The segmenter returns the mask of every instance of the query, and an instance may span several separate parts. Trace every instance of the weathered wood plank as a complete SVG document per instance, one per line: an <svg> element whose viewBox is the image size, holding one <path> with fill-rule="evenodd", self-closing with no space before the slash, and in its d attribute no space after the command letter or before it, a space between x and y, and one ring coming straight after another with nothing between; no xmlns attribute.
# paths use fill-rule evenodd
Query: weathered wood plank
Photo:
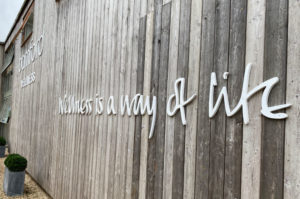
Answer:
<svg viewBox="0 0 300 199"><path fill-rule="evenodd" d="M185 142L185 150L184 175L183 198L188 199L193 199L195 196L195 188L196 158L196 147L197 121L197 117L198 107L197 100L196 100L187 107L187 121L189 121L186 127ZM194 94L198 94L200 65L201 32L202 6L202 1L194 0L191 3L190 41L189 50L188 78L188 82L187 95L188 97Z"/></svg>
<svg viewBox="0 0 300 199"><path fill-rule="evenodd" d="M141 115L136 117L135 126L134 144L133 161L132 187L131 196L133 198L139 198L139 192L140 186L139 188L140 174L140 159L141 141L142 119ZM146 29L146 17L144 17L139 20L138 51L137 73L137 77L136 82L137 80L137 85L136 92L139 93L143 93L144 77L145 53L145 49Z"/></svg>
<svg viewBox="0 0 300 199"><path fill-rule="evenodd" d="M141 140L140 161L139 194L139 198L142 199L146 198L147 175L147 166L148 146L148 142L150 127L150 117L149 115L145 115L142 119ZM146 27L145 53L144 77L143 94L145 96L150 96L151 92L151 73L152 59L153 41L154 19L154 14L155 13L151 12L147 14Z"/></svg>
<svg viewBox="0 0 300 199"><path fill-rule="evenodd" d="M155 13L162 16L156 17L155 21L162 20L161 25L157 25L162 29L155 31L155 39L160 45L160 49L153 53L159 53L159 57L154 58L154 62L160 62L153 68L152 75L153 73L152 82L153 85L152 92L155 87L156 89L155 94L159 100L157 106L157 110L165 110L167 97L165 95L167 91L168 66L169 46L170 22L170 18L171 4L167 4L162 7L160 13ZM147 195L148 198L152 198L159 199L163 197L163 182L164 160L165 129L165 125L166 111L158 111L157 116L157 124L154 132L154 136L149 142L150 146L148 150L148 173L149 171L149 167L152 166L151 171L152 176L147 177L148 186ZM155 81L154 79L155 74L157 79ZM150 182L152 184L149 186Z"/></svg>
<svg viewBox="0 0 300 199"><path fill-rule="evenodd" d="M82 15L80 23L81 24L80 29L79 36L82 38L80 46L81 46L79 53L82 54L78 64L85 67L80 67L79 72L78 90L78 94L80 98L84 98L87 94L85 87L85 83L84 79L88 78L87 69L90 66L87 66L87 48L89 48L89 42L87 39L89 36L87 29L88 25L87 16L88 15L87 11L89 6L87 1L81 5L83 9L80 10ZM85 132L87 128L88 117L80 117L78 122L80 126L79 126L78 130L77 138L79 138L79 142L78 146L79 150L78 161L78 173L81 168L85 168L88 158L87 152L89 147L87 145L88 141L88 137ZM84 198L86 194L85 188L86 184L86 170L85 172L81 172L77 180L78 185L77 192L77 197ZM67 76L67 69L65 65L64 67L65 72ZM67 94L67 88L62 92ZM68 6L66 9L68 15ZM67 82L63 82L63 84L67 84ZM65 49L67 52L67 45Z"/></svg>
<svg viewBox="0 0 300 199"><path fill-rule="evenodd" d="M51 157L52 155L53 160L51 163L51 176L53 176L51 180L51 184L50 186L53 191L52 197L56 197L57 193L57 192L53 190L57 190L56 187L58 183L55 181L57 180L56 175L57 177L56 169L56 165L57 153L58 149L55 147L53 147ZM60 55L63 48L57 48L59 49L55 51L54 56L54 72L61 74L61 71L62 59L60 59ZM58 20L61 16L61 12L59 8L57 8L56 13L57 18L56 22L55 31L55 39L56 41L60 41L61 37L58 33L60 27L61 19L59 22ZM58 117L55 121L56 127L56 131L53 132L53 137L52 141L56 141L53 143L57 143L59 133L58 133L60 125L60 123ZM61 75L60 75L55 79L54 80L54 90L57 91L60 86L61 80ZM54 96L59 98L60 93L56 92L55 92ZM63 42L59 42L56 46L56 47L60 46ZM17 82L17 87L19 87L19 82Z"/></svg>
<svg viewBox="0 0 300 199"><path fill-rule="evenodd" d="M182 123L181 113L180 115L179 113L175 115L174 134L173 164L172 190L172 198L183 198L184 176L184 172L185 136L185 127ZM180 11L179 18L180 16L179 25L178 52L177 71L177 78L180 77L187 79L188 71L189 58L190 24L190 20L191 0L181 0L180 5ZM187 89L185 89L184 97L186 95Z"/></svg>
<svg viewBox="0 0 300 199"><path fill-rule="evenodd" d="M260 103L260 95L258 94L252 98L248 105L249 107L249 118L251 123L243 126L243 140L242 163L242 174L241 197L246 199L248 198L255 199L260 198L260 177L261 155L261 144L262 122L260 111L260 106L256 106ZM253 69L250 77L249 90L263 81L263 64L265 29L265 0L255 2L253 1L248 1L247 10L247 14L246 53L245 64L252 63L253 65Z"/></svg>
<svg viewBox="0 0 300 199"><path fill-rule="evenodd" d="M134 0L133 16L132 23L133 23L132 48L131 57L132 57L131 61L132 69L131 76L130 74L131 82L130 95L133 96L136 94L137 88L138 87L137 83L138 75L137 77L138 67L139 42L140 16L140 1L138 0ZM134 158L133 159L134 155L135 147L134 149L135 138L135 134L138 134L135 130L136 122L135 124L136 118L134 117L130 117L130 121L128 133L128 151L127 160L126 165L127 163L126 174L126 188L125 197L126 199L130 199L132 195L133 191L132 187L133 183L133 170L134 166L133 162Z"/></svg>
<svg viewBox="0 0 300 199"><path fill-rule="evenodd" d="M57 95L63 95L62 92L63 77L64 53L63 54L64 50L65 43L63 39L64 37L63 35L59 34L60 31L64 31L66 27L66 24L64 18L64 10L67 4L63 4L58 10L58 15L57 30L56 34L57 34L58 41L60 45L58 45L60 49L60 50L55 53L57 53L55 58L59 60L59 61L60 62L56 63L57 69L57 73L60 74L58 80L55 85L57 86L56 90L59 94ZM54 182L54 187L55 193L54 197L61 197L62 177L61 173L58 172L61 170L59 167L61 163L60 158L62 149L60 149L54 148L55 153L54 157L55 163L55 168L54 175L56 180L59 179L59 182ZM57 125L57 130L55 133L56 135L54 136L55 140L54 140L58 146L64 146L62 143L61 134L57 133L62 130L62 123L60 119Z"/></svg>
<svg viewBox="0 0 300 199"><path fill-rule="evenodd" d="M66 49L69 49L71 44L70 39L72 19L69 12L66 11L70 8L70 4L66 3L64 9L64 17L66 26L65 29L65 35L68 38L64 40L64 61L63 70L62 85L61 92L65 94L73 87L69 84L70 79L67 74L69 70L70 65L70 60L66 59L66 57L72 57L73 55ZM61 138L62 142L61 146L63 146L61 149L62 154L61 161L61 165L66 165L69 161L67 156L68 152L68 139L65 139L70 136L70 131L69 126L70 122L70 118L65 118L66 122L63 122L62 125L61 130L67 133L61 134ZM60 197L67 197L67 186L68 186L65 182L67 181L68 171L65 172L61 172L64 168L60 167L60 175L62 179L61 180L62 186L61 190ZM82 58L81 62L85 61Z"/></svg>
<svg viewBox="0 0 300 199"><path fill-rule="evenodd" d="M127 35L128 21L129 21L128 16L128 12L129 8L128 1L124 1L123 3L119 3L118 6L119 7L118 18L119 23L120 23L118 31L118 42L117 46L118 50L116 58L118 60L116 64L119 69L119 73L115 75L119 77L119 86L119 91L118 96L124 95L127 90L125 90L126 80L126 70L130 70L130 66L128 66L126 61L127 57L126 53L127 53L126 45L128 40L129 35ZM121 199L123 194L121 178L122 178L124 171L122 168L123 167L123 163L122 159L125 157L126 159L126 154L124 154L124 146L125 142L124 137L126 131L128 131L124 123L126 119L119 114L117 117L117 125L116 134L117 132L116 141L116 158L115 162L114 181L114 187L113 198ZM119 106L119 100L115 102ZM115 99L120 99L119 96Z"/></svg>
<svg viewBox="0 0 300 199"><path fill-rule="evenodd" d="M109 54L111 46L111 45L108 40L110 34L109 30L111 17L110 12L111 6L110 8L111 1L105 1L105 15L104 35L103 37L104 41L103 51L104 51L103 61L102 63L104 68L103 73L105 74L105 78L103 79L104 87L103 89L104 93L105 104L107 104L106 101L109 98L110 94L109 86L110 84L110 75L108 75L110 70L109 63ZM106 181L105 175L107 175L107 169L106 165L107 159L110 157L107 157L108 145L110 143L107 143L109 139L108 124L108 116L105 114L103 114L104 118L103 119L103 131L102 131L104 135L102 142L102 147L101 152L102 156L101 160L101 164L100 171L101 169L100 188L100 196L105 197L105 193L107 189L106 184L105 185ZM104 111L106 111L105 108Z"/></svg>
<svg viewBox="0 0 300 199"><path fill-rule="evenodd" d="M114 2L110 2L110 8L112 8L111 12L110 25L111 29L110 30L110 38L109 36L110 44L110 51L109 55L108 60L110 71L110 85L109 90L110 96L113 96L115 101L113 105L117 113L119 108L117 107L119 98L119 79L116 74L119 74L120 64L120 59L117 53L118 49L117 45L118 37L119 35L121 40L122 31L118 31L118 28L122 21L117 20L121 18L118 17L118 11L122 13L122 6L116 1L112 1ZM108 119L108 137L107 141L108 143L107 147L106 170L107 174L106 175L106 179L105 190L107 190L104 195L107 199L113 198L114 186L114 178L116 147L117 138L116 136L117 130L116 125L117 127L117 115L111 114Z"/></svg>
<svg viewBox="0 0 300 199"><path fill-rule="evenodd" d="M153 6L153 11L155 6L154 18L153 37L152 57L151 76L151 97L156 96L157 98L158 92L159 80L160 56L161 34L161 26L162 18L161 14L162 10L162 4L161 0L155 0L155 4ZM146 198L155 198L154 195L155 192L154 189L156 178L157 170L159 173L159 169L157 167L158 162L156 160L156 155L155 151L158 146L156 146L157 136L157 128L158 130L157 125L154 130L155 134L148 142L148 146L147 169L147 177ZM161 113L158 111L157 116ZM158 105L156 106L159 106L159 102Z"/></svg>
<svg viewBox="0 0 300 199"><path fill-rule="evenodd" d="M167 92L167 99L174 91L173 85L177 77L177 66L178 56L179 34L179 26L180 22L179 18L180 14L180 0L174 0L171 5L171 15L170 28L169 51L168 73ZM175 118L173 117L166 116L165 144L164 165L163 188L163 198L166 199L172 198L173 167L174 133L175 125L174 127L175 122Z"/></svg>
<svg viewBox="0 0 300 199"><path fill-rule="evenodd" d="M80 171L82 167L82 148L77 146L83 146L84 144L83 140L82 140L81 136L85 136L81 132L81 127L83 118L76 116L75 119L75 123L76 125L74 134L76 135L75 142L75 151L74 153L75 159L73 164L74 166L72 179L74 183L71 189L76 190L71 194L75 197L82 197L83 192L81 188L84 184L82 175L75 175ZM85 52L83 47L85 44L84 39L85 31L77 31L73 37L74 39L79 37L80 38L76 44L76 51L71 51L73 59L75 59L74 65L79 66L83 65L84 61L82 56L77 56ZM77 92L73 93L78 97L82 97L83 93L83 88L81 80L83 71L82 72L82 67L76 67L75 73L77 77L76 82L78 83L71 87ZM86 4L80 4L80 6L85 8L84 10L79 9L78 5L72 5L74 11L80 13L78 17L70 16L71 24L75 25L76 21L84 21L85 17ZM61 95L64 96L67 92L66 90L61 92ZM70 39L70 44L72 41ZM80 186L77 185L80 184Z"/></svg>
<svg viewBox="0 0 300 199"><path fill-rule="evenodd" d="M288 2L280 0L272 1L266 0L266 6L265 41L263 78L266 80L276 76L280 78L280 83L275 87L270 94L269 101L270 106L281 104L284 104L286 96L281 94L286 92L286 71L287 49L287 25L288 21L287 14L287 10ZM273 120L266 118L263 119L262 142L261 179L260 196L262 198L283 198L284 154L284 144L285 122L284 120Z"/></svg>
<svg viewBox="0 0 300 199"><path fill-rule="evenodd" d="M46 90L47 81L41 81L38 80L34 86L32 91L32 96L34 97L33 102L31 109L34 115L33 119L37 122L33 122L32 127L33 131L37 132L46 131L47 133L47 126L44 122L44 118L46 117L46 111L41 112L40 109L46 109L44 103L42 103L46 101L46 95L41 96L40 93ZM47 145L45 142L45 135L38 133L35 136L36 148L41 149L33 155L35 159L33 165L33 172L38 180L43 187L45 183L44 172L41 172L41 168L46 168L45 162L45 155L43 155L43 151L47 151ZM48 16L45 12L43 3L35 4L35 9L39 11L35 12L39 16L44 16L34 21L35 26L34 31L35 29L36 34L32 35L34 39L37 39L41 33L40 30L44 21L44 17ZM40 77L41 80L43 79L43 74L49 72L47 68L36 67L42 62L40 61L48 61L48 57L44 57L44 59L38 59L32 64L32 68L35 70L36 76ZM49 41L45 41L45 45L49 45ZM40 165L41 167L39 167L36 165ZM36 160L39 159L38 163ZM45 124L41 126L40 124Z"/></svg>
<svg viewBox="0 0 300 199"><path fill-rule="evenodd" d="M98 127L98 132L100 135L98 141L97 159L98 159L96 167L96 181L95 190L96 188L95 196L98 197L103 193L103 181L102 181L104 173L104 169L103 168L105 155L104 150L105 143L106 139L105 122L105 117L103 113L102 115L97 115L97 120L96 127ZM104 1L101 1L101 20L100 31L101 31L99 39L101 42L99 48L99 63L100 67L99 72L101 75L101 81L99 87L97 91L98 97L105 97L106 79L107 75L105 73L105 66L106 66L104 62L106 56L105 39L104 41L105 30L105 26L107 21L105 16L106 6L106 1L102 0Z"/></svg>
<svg viewBox="0 0 300 199"><path fill-rule="evenodd" d="M94 52L93 56L95 57L99 57L99 59L94 59L93 69L94 68L95 68L94 75L95 81L94 89L94 93L91 94L91 96L96 97L95 95L98 94L103 95L99 93L102 89L101 88L101 82L103 77L101 72L103 66L100 62L102 58L102 45L103 41L101 38L102 32L101 30L104 24L103 21L103 16L102 11L104 6L103 5L103 1L95 1L97 2L95 8L95 17L96 19L94 23L95 28L93 40L99 40L99 42L94 42L95 49ZM94 146L93 153L93 162L91 174L91 178L93 178L94 179L92 184L89 198L95 198L100 197L96 194L99 194L99 179L98 177L99 173L98 166L100 159L99 155L100 157L99 151L101 147L100 146L100 141L102 138L101 130L100 126L101 119L95 113L95 111L93 111L94 120L93 129L95 136L93 142Z"/></svg>
<svg viewBox="0 0 300 199"><path fill-rule="evenodd" d="M300 191L299 187L300 181L300 172L299 168L300 162L300 155L299 157L300 149L300 105L300 78L299 80L300 70L299 66L300 58L300 43L299 39L300 27L300 11L299 13L300 6L300 2L295 0L290 0L288 7L288 40L287 73L287 77L286 98L287 102L293 104L291 108L286 111L289 117L286 121L285 132L285 149L284 172L284 199L293 198L300 198Z"/></svg>
<svg viewBox="0 0 300 199"><path fill-rule="evenodd" d="M242 87L241 87L243 79L245 59L246 41L246 34L247 0L232 0L231 3L230 26L229 49L229 64L228 71L230 75L227 81L228 94L232 109L239 102L241 93ZM241 198L241 182L242 146L243 124L242 112L240 112L233 117L227 118L226 122L225 159L225 170L224 193L224 197L229 199L234 198Z"/></svg>
<svg viewBox="0 0 300 199"><path fill-rule="evenodd" d="M90 41L91 39L91 47L87 56L87 58L91 63L86 67L91 68L87 70L88 72L88 77L92 77L87 86L91 88L87 93L88 97L94 100L95 95L98 91L98 87L101 77L99 74L99 70L100 66L95 63L99 60L97 59L93 59L94 57L98 57L98 46L100 42L94 42L99 35L100 35L100 31L98 31L98 27L100 23L99 17L97 16L99 12L98 11L100 1L93 0L89 3L91 4L90 10L91 14L91 22L90 27L91 33ZM88 177L87 175L85 188L87 191L86 198L91 198L95 191L93 190L96 180L89 180L94 178L95 174L95 169L97 158L96 159L97 151L97 145L96 145L98 138L98 126L95 126L97 118L93 116L94 112L89 116L93 117L88 117L88 126L89 138L88 143L90 143L90 148L88 152L90 157L88 162L86 168L89 168Z"/></svg>
<svg viewBox="0 0 300 199"><path fill-rule="evenodd" d="M125 89L127 95L132 96L136 89L136 85L135 76L132 77L131 74L134 74L136 67L133 67L132 62L133 43L134 33L134 15L135 9L134 0L130 0L128 3L128 15L126 28L127 30L127 36L122 38L126 41L125 44L126 45L125 60L126 66L122 67L121 70L126 78ZM130 116L126 115L122 122L123 122L125 133L123 133L122 149L122 153L121 157L122 165L120 173L121 173L121 180L120 178L122 191L120 198L125 198L126 194L127 166L127 159L132 157L127 153L131 153L128 149L129 142L130 144L129 138L134 138L130 135L132 135L134 130L133 119L130 119ZM132 82L132 78L134 78L133 80ZM137 23L138 25L138 20Z"/></svg>
<svg viewBox="0 0 300 199"><path fill-rule="evenodd" d="M216 116L211 119L211 129L210 148L210 152L209 185L209 198L223 198L224 192L223 185L224 185L225 147L226 125L226 119L225 110L224 106L221 106ZM222 1L216 0L215 27L214 57L213 71L216 72L218 84L216 91L215 96L218 96L223 86L226 86L227 82L223 78L223 73L228 70L228 64L229 34L230 12L230 0Z"/></svg>
<svg viewBox="0 0 300 199"><path fill-rule="evenodd" d="M196 159L196 163L195 190L195 198L209 198L208 194L209 186L208 188L209 176L210 147L210 121L208 117L208 109L207 105L209 93L210 74L212 71L214 53L214 37L215 5L215 1L207 0L203 1L202 27L200 61L200 77L199 86L198 105L197 134Z"/></svg>
<svg viewBox="0 0 300 199"><path fill-rule="evenodd" d="M85 39L84 63L82 68L84 68L84 72L82 74L85 76L82 78L87 79L95 74L93 67L93 61L92 56L94 51L93 46L92 38L93 34L93 22L95 19L93 11L94 6L93 0L86 1L85 27L86 30L85 35L86 41ZM93 118L89 117L83 117L83 123L81 132L85 132L85 151L82 153L85 154L83 167L89 169L85 169L83 181L84 183L82 193L84 198L89 198L89 194L91 185L90 180L90 173L92 164L91 163L92 154L91 149L92 151L92 142L94 135L92 128L92 122ZM93 85L94 81L82 81L83 88L87 87L92 89L83 89L82 96L87 98L91 98L91 95L94 90L94 86ZM72 83L67 83L70 84Z"/></svg>

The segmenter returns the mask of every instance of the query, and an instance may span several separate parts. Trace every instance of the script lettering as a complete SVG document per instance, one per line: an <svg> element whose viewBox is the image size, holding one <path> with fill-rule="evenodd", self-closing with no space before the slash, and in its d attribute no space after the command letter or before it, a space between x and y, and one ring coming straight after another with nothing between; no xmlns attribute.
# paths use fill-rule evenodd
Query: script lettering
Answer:
<svg viewBox="0 0 300 199"><path fill-rule="evenodd" d="M167 105L167 114L170 116L174 116L177 112L179 109L181 116L182 124L185 125L187 124L186 120L185 111L185 106L191 102L196 96L196 94L192 95L189 99L185 100L184 98L185 88L185 80L184 78L180 78L175 81L174 86L175 94L172 94L169 98ZM175 100L175 106L171 112L171 105L173 100ZM180 84L180 88L179 86Z"/></svg>
<svg viewBox="0 0 300 199"><path fill-rule="evenodd" d="M210 118L214 117L218 110L223 98L224 102L225 110L227 116L230 117L234 115L242 108L244 124L249 124L248 100L255 94L261 90L263 90L263 94L261 100L261 114L268 118L275 119L283 119L289 116L285 113L272 113L275 111L281 110L287 108L291 106L291 104L285 104L269 107L268 104L269 95L273 87L279 82L279 78L275 77L263 82L254 88L250 91L248 91L249 82L252 64L248 64L245 71L243 84L241 96L239 102L233 110L230 110L227 88L223 87L219 95L215 105L213 105L214 99L214 89L217 85L216 73L215 75L214 71L211 75L210 91L209 98L209 116ZM228 72L226 76L224 73L224 77L227 77Z"/></svg>

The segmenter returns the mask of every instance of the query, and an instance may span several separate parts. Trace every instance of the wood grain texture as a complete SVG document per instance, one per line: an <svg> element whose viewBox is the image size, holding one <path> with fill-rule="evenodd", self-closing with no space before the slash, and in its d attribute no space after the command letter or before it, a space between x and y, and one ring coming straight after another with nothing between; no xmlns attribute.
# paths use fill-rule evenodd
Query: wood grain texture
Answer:
<svg viewBox="0 0 300 199"><path fill-rule="evenodd" d="M142 118L142 120L141 141L140 160L140 166L139 197L140 199L144 199L146 198L147 186L147 171L148 149L148 145L150 126L150 117L151 116L147 115ZM144 77L143 94L145 96L150 96L151 92L151 76L152 62L153 44L154 18L154 14L155 13L151 12L147 14L146 27L145 53Z"/></svg>
<svg viewBox="0 0 300 199"><path fill-rule="evenodd" d="M109 33L110 35L108 40L109 50L108 56L110 72L107 74L110 76L109 87L109 96L114 96L115 101L113 106L117 107L117 103L119 98L119 82L120 78L118 76L120 69L121 68L116 66L120 65L120 60L117 54L118 46L117 48L118 36L123 32L117 30L121 23L121 21L117 20L122 18L118 17L118 13L123 13L120 4L115 1L110 1L109 26ZM108 117L108 130L106 158L105 179L105 191L104 197L108 199L113 198L114 189L114 177L113 179L114 173L116 156L117 129L115 128L117 125L117 115L112 115ZM119 109L115 108L117 112Z"/></svg>
<svg viewBox="0 0 300 199"><path fill-rule="evenodd" d="M241 87L243 79L241 74L243 74L244 70L246 43L246 28L247 6L247 1L232 0L230 8L230 25L229 48L229 63L228 67L229 77L227 81L228 94L231 105L233 108L239 101L240 97L242 88ZM226 122L225 159L225 166L224 197L229 199L234 198L241 198L241 168L242 160L241 162L242 150L243 122L242 113L240 112L233 117L227 118Z"/></svg>
<svg viewBox="0 0 300 199"><path fill-rule="evenodd" d="M142 119L141 115L136 117L135 126L134 146L133 159L133 167L132 186L131 197L134 198L139 198L139 193L140 165L140 161L141 139ZM141 93L143 92L144 72L145 50L146 28L146 17L142 17L139 22L138 51L137 80L137 84L136 93Z"/></svg>
<svg viewBox="0 0 300 199"><path fill-rule="evenodd" d="M125 39L128 37L128 33L127 29L129 28L128 20L129 22L129 1L125 1L118 4L118 20L122 25L118 26L116 23L116 30L115 34L117 34L118 39L117 37L116 53L115 57L116 61L115 65L120 65L118 74L115 76L119 77L119 85L115 85L119 87L118 98L114 98L119 101L120 97L119 96L124 95L126 84L127 86L128 84L126 81L126 71L132 69L127 64L127 47L130 45L125 45L131 40ZM128 123L127 117L122 117L121 115L117 115L117 122L116 127L117 125L116 134L116 149L114 174L113 178L114 178L112 198L122 198L124 191L123 181L124 167L125 166L123 158L126 158L125 147L126 141L124 137L128 127L124 123ZM125 90L130 90L128 88Z"/></svg>
<svg viewBox="0 0 300 199"><path fill-rule="evenodd" d="M207 117L208 113L208 108L206 102L208 101L209 91L210 74L212 70L214 55L214 45L215 39L214 34L215 26L214 28L215 14L215 1L208 0L204 0L202 10L202 28L201 41L200 64L200 79L199 83L198 102L198 117L197 121L196 154L196 161L195 192L195 198L209 198L208 192L209 188L209 178L210 156L210 128L211 122L209 118Z"/></svg>
<svg viewBox="0 0 300 199"><path fill-rule="evenodd" d="M162 99L158 103L158 110L164 110L166 106L167 97L165 95L167 91L168 66L169 58L169 46L170 26L170 22L171 4L167 4L162 6L161 10L162 14L161 20L162 20L161 24L160 41L160 52L158 74L158 80L157 97ZM166 125L165 119L166 117L166 112L162 111L159 111L157 117L157 124L158 124L156 128L154 137L155 141L155 149L154 151L155 155L155 164L152 164L154 171L155 177L154 181L153 190L148 192L153 193L152 197L159 199L163 197L163 182L164 160L165 133Z"/></svg>
<svg viewBox="0 0 300 199"><path fill-rule="evenodd" d="M108 30L109 28L109 1L105 1L104 5L105 4L103 12L104 13L104 17L103 38L103 56L101 64L103 67L102 73L103 73L105 78L103 78L101 82L102 86L103 96L104 99L108 99L108 98L110 94L108 89L109 85L109 75L108 69L109 71L108 62L108 53L110 48L110 44L108 44L108 40L109 34ZM102 126L103 126L102 130L103 138L102 136L101 149L101 153L100 170L101 172L99 176L100 180L100 188L99 195L104 196L105 194L104 185L105 187L105 170L107 143L108 135L108 133L109 135L107 123L108 125L108 118L109 117L104 114L103 113Z"/></svg>
<svg viewBox="0 0 300 199"><path fill-rule="evenodd" d="M168 74L167 93L167 97L174 93L174 89L173 84L177 78L177 67L178 57L179 35L179 28L180 4L180 0L173 0L171 6L171 14L170 27L169 50ZM173 197L172 193L173 179L173 164L174 144L175 122L175 118L166 116L165 146L164 161L164 165L163 188L163 199L169 199Z"/></svg>
<svg viewBox="0 0 300 199"><path fill-rule="evenodd" d="M293 107L286 111L289 116L289 119L287 119L285 129L285 145L284 168L284 199L293 198L300 198L300 191L299 187L300 181L300 169L299 171L300 159L299 155L300 149L300 116L299 118L300 110L300 99L299 95L300 91L300 81L299 77L300 71L299 66L300 56L299 58L300 48L299 38L300 26L299 16L300 2L293 0L289 1L288 10L288 31L287 72L287 76L286 83L287 81L286 94L286 101L293 104Z"/></svg>
<svg viewBox="0 0 300 199"><path fill-rule="evenodd" d="M218 110L218 114L213 118L211 120L210 144L209 181L209 198L222 198L224 194L223 183L224 185L225 147L226 125L226 118L224 105ZM216 97L221 90L226 84L226 80L225 82L222 77L224 71L228 71L228 64L229 34L230 12L230 0L222 1L216 0L215 5L215 19L214 24L215 28L214 32L215 42L214 40L213 59L213 72L216 72L218 84L215 95Z"/></svg>
<svg viewBox="0 0 300 199"><path fill-rule="evenodd" d="M191 96L194 94L198 94L199 86L200 59L201 39L201 30L202 8L202 1L193 0L191 3L190 36L189 53L188 75L188 79L187 97ZM184 181L183 198L190 199L194 198L195 192L195 187L196 159L196 152L197 120L198 104L196 99L187 109L187 118L188 124L186 128L185 139L185 150L184 173Z"/></svg>
<svg viewBox="0 0 300 199"><path fill-rule="evenodd" d="M242 164L241 198L246 198L256 199L260 198L260 177L261 155L261 146L262 124L262 117L260 113L260 106L256 105L260 103L261 94L257 94L256 96L252 97L248 104L249 108L249 116L251 123L243 126L243 141ZM265 1L248 1L247 10L246 55L245 64L252 63L253 67L250 78L249 88L251 89L263 81L264 48L265 28Z"/></svg>
<svg viewBox="0 0 300 199"><path fill-rule="evenodd" d="M184 166L185 144L185 127L182 123L181 116L179 113L174 116L175 121L174 126L174 143L173 156L172 191L172 198L183 198L184 176ZM189 56L190 32L190 28L191 0L181 0L180 4L179 25L178 45L177 70L177 78L180 77L187 79L188 72ZM182 95L187 96L187 90L185 87L185 93Z"/></svg>
<svg viewBox="0 0 300 199"><path fill-rule="evenodd" d="M268 22L265 26L265 42L264 49L265 47L264 60L264 80L266 80L276 76L281 80L271 92L269 100L269 105L271 106L285 103L285 95L281 94L286 92L286 73L287 51L287 25L288 21L287 14L288 1L266 1L266 21ZM263 120L262 141L262 151L261 174L261 183L260 194L262 198L283 198L283 187L284 165L284 144L285 122L284 120L280 120L274 121L265 117Z"/></svg>
<svg viewBox="0 0 300 199"><path fill-rule="evenodd" d="M160 76L162 77L166 75L166 73L159 73L160 67L160 58L161 42L162 20L162 2L163 1L159 0L154 1L153 10L155 6L155 9L153 21L154 25L153 30L153 40L152 55L151 78L151 97L156 96L158 97L159 82ZM161 146L157 145L157 142L162 142L159 140L163 139L164 133L164 119L163 122L158 122L161 124L154 129L155 133L153 139L148 141L148 146L147 169L147 177L146 198L158 198L154 196L155 192L154 187L157 181L159 184L162 179L159 179L159 172L163 169L157 169L158 165L164 161L158 160L157 162L157 158L163 158L163 153L160 153L160 157L157 157L157 152L156 154L157 147L161 148ZM163 106L158 103L158 109L166 106ZM159 111L157 117L161 117L159 115L164 113ZM163 72L168 70L162 69Z"/></svg>
<svg viewBox="0 0 300 199"><path fill-rule="evenodd" d="M35 2L33 41L37 40L44 31L43 54L21 72L19 72L19 59L30 47L30 41L21 47L21 35L14 37L23 21L18 21L7 42L16 41L13 86L12 115L7 133L10 151L24 155L28 160L28 171L53 198L62 199L75 198L159 199L184 198L188 199L209 198L251 198L299 198L299 138L297 129L299 125L299 44L298 40L300 18L298 12L300 6L298 1L271 0L257 1L235 0L91 0L53 1L41 0ZM243 125L242 110L232 117L226 117L223 102L216 116L210 119L208 115L209 90L211 72L216 72L218 84L214 92L215 99L223 86L227 87L231 109L239 102L245 66L249 62L253 63L249 89L274 76L279 77L280 81L270 93L269 106L287 102L294 104L287 112L289 117L286 121L265 119L260 112L261 94L254 95L249 101L250 124ZM153 139L148 140L151 116L120 115L119 100L122 95L128 95L131 100L137 93L157 97L157 116ZM58 99L72 94L77 99L103 97L104 113L87 115L72 114L60 115L58 111ZM172 118L166 114L166 102L174 92L174 82L181 77L185 78L185 99L197 93L196 99L185 107L187 126L182 125L180 110ZM36 82L22 89L19 82L32 72L36 72ZM107 99L114 96L117 115L106 115ZM229 75L226 81L222 75L228 71Z"/></svg>
<svg viewBox="0 0 300 199"><path fill-rule="evenodd" d="M133 27L132 50L131 54L132 60L131 61L132 66L131 79L131 87L130 92L132 97L137 92L138 84L137 79L138 81L138 71L143 71L143 66L137 62L140 60L139 54L144 48L139 48L141 40L139 36L140 30L140 17L139 19L140 1L136 0L134 2L134 11L133 9L134 14L132 22L133 23ZM139 173L134 170L134 160L139 160L135 155L134 157L134 152L136 152L140 149L138 147L134 148L134 144L138 142L140 143L139 139L135 139L138 133L135 129L136 125L135 121L138 119L131 117L129 127L128 134L129 132L128 141L128 153L127 160L126 183L125 199L133 198L137 198L137 191L133 194L133 173ZM137 179L134 184L137 185Z"/></svg>

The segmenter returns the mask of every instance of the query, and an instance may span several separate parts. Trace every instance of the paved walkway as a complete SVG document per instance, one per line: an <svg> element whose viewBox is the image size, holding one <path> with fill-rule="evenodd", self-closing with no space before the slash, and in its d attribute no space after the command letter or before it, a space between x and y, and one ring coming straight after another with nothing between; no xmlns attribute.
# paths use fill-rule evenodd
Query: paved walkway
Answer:
<svg viewBox="0 0 300 199"><path fill-rule="evenodd" d="M24 191L24 195L20 196L12 197L7 197L3 191L3 182L5 166L4 163L5 158L0 158L0 199L50 199L47 195L34 181L28 174L26 174L25 179Z"/></svg>

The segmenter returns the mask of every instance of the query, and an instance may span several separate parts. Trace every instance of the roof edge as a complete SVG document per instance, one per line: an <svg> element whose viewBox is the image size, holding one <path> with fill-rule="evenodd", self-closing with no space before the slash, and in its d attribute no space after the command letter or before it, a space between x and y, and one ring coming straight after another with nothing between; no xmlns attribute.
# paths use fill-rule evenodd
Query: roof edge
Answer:
<svg viewBox="0 0 300 199"><path fill-rule="evenodd" d="M24 1L17 15L11 28L10 29L10 30L6 37L5 41L1 42L0 43L2 43L6 44L14 29L21 16L23 11L26 7L26 6L30 0L24 0Z"/></svg>

